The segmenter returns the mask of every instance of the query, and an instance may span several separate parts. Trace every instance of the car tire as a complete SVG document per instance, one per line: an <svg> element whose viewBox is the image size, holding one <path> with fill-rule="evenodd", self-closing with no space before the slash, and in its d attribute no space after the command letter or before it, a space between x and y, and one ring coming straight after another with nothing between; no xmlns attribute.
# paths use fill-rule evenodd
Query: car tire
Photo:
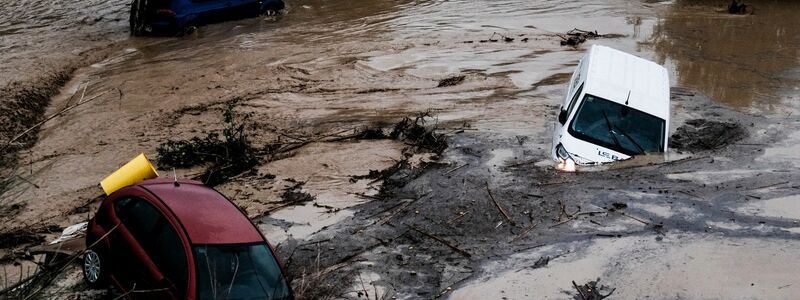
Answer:
<svg viewBox="0 0 800 300"><path fill-rule="evenodd" d="M82 267L84 279L88 286L93 289L102 289L107 288L109 267L104 252L95 247L96 248L87 249L84 254Z"/></svg>
<svg viewBox="0 0 800 300"><path fill-rule="evenodd" d="M277 15L279 11L283 10L285 7L285 3L281 0L263 0L261 5L260 14L263 15L271 16L273 15Z"/></svg>
<svg viewBox="0 0 800 300"><path fill-rule="evenodd" d="M134 36L142 36L145 32L145 12L146 0L144 3L140 0L134 0L131 4L130 16L129 21L130 30L130 34Z"/></svg>

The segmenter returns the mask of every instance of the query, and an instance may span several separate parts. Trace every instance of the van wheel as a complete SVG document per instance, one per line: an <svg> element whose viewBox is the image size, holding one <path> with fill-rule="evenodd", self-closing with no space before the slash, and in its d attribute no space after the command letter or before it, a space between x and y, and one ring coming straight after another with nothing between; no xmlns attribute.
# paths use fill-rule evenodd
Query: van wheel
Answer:
<svg viewBox="0 0 800 300"><path fill-rule="evenodd" d="M84 253L83 266L83 272L84 278L88 286L93 289L99 289L106 288L108 277L108 272L109 266L104 254L98 249L89 249Z"/></svg>
<svg viewBox="0 0 800 300"><path fill-rule="evenodd" d="M146 14L145 11L146 5L146 1L134 0L131 5L130 16L129 22L131 35L136 36L142 36L145 32L145 18Z"/></svg>

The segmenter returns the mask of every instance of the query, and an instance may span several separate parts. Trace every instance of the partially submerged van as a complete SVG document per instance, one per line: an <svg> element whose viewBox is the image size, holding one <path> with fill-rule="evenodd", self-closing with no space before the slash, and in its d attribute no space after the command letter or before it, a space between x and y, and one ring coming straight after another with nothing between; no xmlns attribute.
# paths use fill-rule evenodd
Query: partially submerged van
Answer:
<svg viewBox="0 0 800 300"><path fill-rule="evenodd" d="M564 102L560 109L554 129L552 155L559 164L559 169L574 170L575 165L592 165L628 159L635 155L650 153L665 152L668 142L668 127L670 119L669 86L668 73L664 67L655 63L609 47L593 45L581 60L572 76L566 91Z"/></svg>

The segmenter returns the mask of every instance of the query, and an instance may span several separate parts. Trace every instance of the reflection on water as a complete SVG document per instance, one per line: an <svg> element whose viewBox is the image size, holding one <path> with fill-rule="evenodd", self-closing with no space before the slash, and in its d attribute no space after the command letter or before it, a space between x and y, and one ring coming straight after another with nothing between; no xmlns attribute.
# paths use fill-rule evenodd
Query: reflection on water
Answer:
<svg viewBox="0 0 800 300"><path fill-rule="evenodd" d="M674 64L678 84L699 89L718 101L737 107L752 107L770 110L775 104L781 104L782 97L791 93L797 93L796 89L800 83L797 70L800 63L800 35L798 31L800 27L800 1L752 1L746 2L755 10L753 15L730 15L723 11L722 1L680 1L654 26L653 47L660 61Z"/></svg>

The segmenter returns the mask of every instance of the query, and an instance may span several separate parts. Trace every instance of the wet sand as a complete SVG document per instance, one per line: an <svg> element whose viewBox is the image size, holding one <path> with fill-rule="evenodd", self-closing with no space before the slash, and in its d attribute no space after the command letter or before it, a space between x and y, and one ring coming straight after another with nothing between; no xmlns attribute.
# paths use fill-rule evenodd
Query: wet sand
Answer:
<svg viewBox="0 0 800 300"><path fill-rule="evenodd" d="M483 291L490 297L516 299L534 297L572 298L571 280L581 283L599 277L622 298L663 297L709 298L748 297L782 298L799 288L780 280L798 277L797 269L771 260L775 255L790 262L800 256L793 248L798 234L796 153L798 71L796 21L781 15L799 9L792 3L755 2L755 15L729 16L715 3L606 1L602 3L502 1L349 2L293 1L285 16L244 20L201 27L197 34L181 38L124 38L124 21L97 22L101 39L116 40L103 61L78 69L44 114L49 116L83 97L95 99L43 125L34 146L20 154L20 173L39 187L18 180L3 197L2 206L20 205L16 212L4 215L4 229L49 223L64 226L84 220L87 214L74 212L101 193L96 182L142 150L150 155L164 139L188 138L219 129L223 101L236 97L244 98L237 110L252 113L257 128L252 139L259 146L288 136L319 136L375 124L389 125L417 112L432 110L442 132L448 133L450 148L425 169L406 170L402 183L380 201L354 194L375 195L381 185L349 178L387 167L402 157L404 145L390 141L368 141L309 145L217 187L246 210L277 248L293 279L315 269L338 267L313 290L294 284L308 295L330 294L358 299L349 287L364 284L400 298L430 298L450 293L459 300ZM673 85L673 130L687 120L701 118L740 122L749 136L720 150L697 153L667 153L671 163L650 165L642 161L594 172L557 173L549 160L550 132L564 84L586 47L594 43L608 45L663 63L670 69ZM557 34L576 27L620 36L593 40L576 48L560 46ZM305 182L302 189L316 198L312 203L280 209L280 194L296 181ZM727 278L725 286L702 281L710 274L727 272L740 260L751 271ZM562 223L561 202L571 211L604 211ZM486 193L487 184L496 199L510 211L514 226L502 217ZM409 226L449 241L470 254L467 258ZM56 46L45 44L40 48L13 52L29 59ZM437 87L440 79L461 74L466 79L455 86ZM527 268L544 255L561 255L544 268ZM624 212L647 223L607 210L615 202L628 203ZM496 32L516 39L512 42L483 42ZM109 3L110 16L124 15L124 3ZM199 169L177 170L178 176L193 176ZM506 282L487 289L483 282ZM643 276L631 277L632 270L644 270ZM699 28L726 28L701 33ZM13 56L2 59L24 64Z"/></svg>

